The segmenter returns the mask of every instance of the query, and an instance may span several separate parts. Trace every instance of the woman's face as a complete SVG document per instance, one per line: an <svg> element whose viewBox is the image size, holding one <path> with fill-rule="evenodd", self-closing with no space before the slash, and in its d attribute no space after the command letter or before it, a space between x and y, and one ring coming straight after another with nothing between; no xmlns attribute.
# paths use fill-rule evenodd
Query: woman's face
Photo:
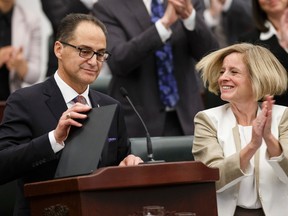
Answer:
<svg viewBox="0 0 288 216"><path fill-rule="evenodd" d="M280 13L281 15L286 8L287 8L288 0L258 0L259 4L263 11L267 13L268 16L271 15L275 14L276 15Z"/></svg>
<svg viewBox="0 0 288 216"><path fill-rule="evenodd" d="M218 83L220 90L222 100L232 103L246 103L254 100L253 92L252 90L252 86L249 73L247 66L243 63L243 55L239 53L232 53L225 57L223 61L219 79L218 78Z"/></svg>

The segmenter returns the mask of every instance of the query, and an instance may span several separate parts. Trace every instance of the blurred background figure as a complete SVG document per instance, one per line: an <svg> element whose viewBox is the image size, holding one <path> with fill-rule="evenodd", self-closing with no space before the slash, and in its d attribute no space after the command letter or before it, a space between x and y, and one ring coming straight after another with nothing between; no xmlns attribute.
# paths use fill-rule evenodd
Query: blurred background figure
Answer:
<svg viewBox="0 0 288 216"><path fill-rule="evenodd" d="M254 29L254 25L252 15L252 4L250 0L204 0L205 5L204 18L207 25L211 28L217 39L221 48L225 47L229 45L234 44L243 33L248 32ZM220 97L213 94L206 89L205 88L204 100L205 108L209 108L221 105L225 103Z"/></svg>
<svg viewBox="0 0 288 216"><path fill-rule="evenodd" d="M108 50L113 54L108 62L112 75L108 93L122 103L125 113L125 119L127 124L129 137L145 136L145 132L137 116L127 101L120 93L120 87L126 88L136 108L146 123L149 131L152 136L190 135L194 133L194 129L191 124L196 113L204 108L199 85L195 71L195 62L210 51L218 48L218 44L210 29L206 26L203 16L204 5L202 0L185 1L173 0L164 1L120 0L99 0L94 6L92 13L104 23L108 30Z"/></svg>
<svg viewBox="0 0 288 216"><path fill-rule="evenodd" d="M280 43L281 39L281 31L287 31L288 29L285 29L285 24L282 28L280 20L283 15L288 5L288 0L278 0L274 1L260 0L252 0L253 13L253 17L255 22L255 28L250 32L242 35L239 39L239 41L252 43L261 45L269 49L278 59L283 65L287 72L288 68L288 56L287 49ZM275 97L276 103L277 104L288 106L288 95L287 90L283 95ZM284 28L284 30L280 29Z"/></svg>
<svg viewBox="0 0 288 216"><path fill-rule="evenodd" d="M0 0L0 100L6 100L11 93L22 87L24 83L33 84L39 80L41 73L41 51L42 47L41 38L41 32L40 13L31 10L27 7L24 7L15 0Z"/></svg>
<svg viewBox="0 0 288 216"><path fill-rule="evenodd" d="M219 43L220 48L225 47L234 43L238 40L239 36L244 33L252 30L254 26L253 22L252 13L252 4L250 0L204 0L205 6L206 8L204 12L204 16L206 24L212 29Z"/></svg>

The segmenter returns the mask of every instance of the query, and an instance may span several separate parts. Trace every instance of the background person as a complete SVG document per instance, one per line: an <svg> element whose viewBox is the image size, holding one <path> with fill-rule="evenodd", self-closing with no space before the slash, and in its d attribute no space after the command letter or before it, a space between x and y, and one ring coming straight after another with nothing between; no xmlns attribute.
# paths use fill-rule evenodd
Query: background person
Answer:
<svg viewBox="0 0 288 216"><path fill-rule="evenodd" d="M280 94L287 89L287 74L285 69L274 55L266 48L246 43L242 44L236 44L212 53L204 57L196 66L198 70L202 72L203 81L211 92L221 94L221 99L228 102L224 105L199 112L195 117L195 130L193 148L192 152L196 161L200 161L210 167L219 168L220 172L220 180L216 182L218 214L222 216L241 215L276 215L283 216L287 214L288 210L287 204L288 200L288 110L286 106L275 105L271 95ZM263 98L263 103L257 103Z"/></svg>
<svg viewBox="0 0 288 216"><path fill-rule="evenodd" d="M14 0L0 0L0 100L5 101L11 93L20 88L21 88L23 83L33 84L38 81L41 74L41 24L39 23L40 17L40 13L34 13L27 8L22 6Z"/></svg>
<svg viewBox="0 0 288 216"><path fill-rule="evenodd" d="M108 47L113 57L108 62L112 75L108 93L113 97L120 101L123 105L129 137L137 137L146 136L142 125L137 116L127 101L118 90L123 86L127 91L136 108L146 123L151 136L167 136L190 135L194 133L194 127L190 125L196 113L204 108L201 92L201 87L198 82L195 72L195 62L211 50L218 48L218 43L205 23L203 17L204 6L202 0L185 1L181 0L158 1L126 0L100 0L94 6L92 11L94 15L104 22L108 30ZM163 71L158 60L159 56L173 56L166 62L170 69L169 78L162 79ZM171 100L175 104L170 104L162 98L165 93L171 93ZM163 80L170 81L172 85L168 87L163 85ZM157 13L160 7L164 15ZM167 51L164 55L159 49ZM152 9L156 4L156 10Z"/></svg>
<svg viewBox="0 0 288 216"><path fill-rule="evenodd" d="M255 24L255 28L251 31L240 36L239 39L240 42L247 42L263 46L269 49L278 59L285 68L288 74L288 53L286 49L282 46L280 42L281 38L281 28L280 21L282 16L288 5L288 0L266 1L268 0L252 0L253 17ZM274 97L275 103L278 104L288 106L288 92L286 91L280 96Z"/></svg>

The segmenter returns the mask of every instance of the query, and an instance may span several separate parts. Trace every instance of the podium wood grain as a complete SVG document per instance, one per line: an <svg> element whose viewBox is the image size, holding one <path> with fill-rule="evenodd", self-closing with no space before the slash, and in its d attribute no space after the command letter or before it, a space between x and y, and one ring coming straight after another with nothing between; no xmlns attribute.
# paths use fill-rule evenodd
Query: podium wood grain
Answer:
<svg viewBox="0 0 288 216"><path fill-rule="evenodd" d="M47 210L52 209L56 206L61 206L69 210L69 214L62 214L72 216L119 216L138 215L144 205L163 205L168 212L179 211L191 211L197 213L197 216L217 216L215 181L219 179L218 169L211 169L199 162L192 161L190 162L181 162L150 164L146 164L128 167L111 167L101 168L91 175L66 178L34 183L26 184L24 188L25 192L25 196L29 198L31 206L31 215L36 216L43 215Z"/></svg>

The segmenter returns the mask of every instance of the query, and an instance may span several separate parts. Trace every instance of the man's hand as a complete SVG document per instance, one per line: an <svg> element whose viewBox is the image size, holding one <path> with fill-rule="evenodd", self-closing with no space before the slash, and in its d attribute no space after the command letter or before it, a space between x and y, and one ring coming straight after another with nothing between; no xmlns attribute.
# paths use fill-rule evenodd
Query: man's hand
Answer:
<svg viewBox="0 0 288 216"><path fill-rule="evenodd" d="M188 18L191 14L194 8L192 4L191 0L168 0L168 5L170 2L173 6L175 10L177 15L182 19L184 19Z"/></svg>
<svg viewBox="0 0 288 216"><path fill-rule="evenodd" d="M69 108L63 113L58 122L58 124L54 132L55 139L57 143L62 144L67 138L68 137L71 126L80 127L82 127L82 124L78 122L77 123L77 119L86 119L87 117L87 115L86 114L82 114L88 112L91 108L90 106L84 105L80 103L77 103L70 108Z"/></svg>
<svg viewBox="0 0 288 216"><path fill-rule="evenodd" d="M164 14L162 18L161 19L161 23L166 27L164 28L169 29L172 24L176 22L178 18L175 10L173 6L173 5L168 2L168 4Z"/></svg>
<svg viewBox="0 0 288 216"><path fill-rule="evenodd" d="M139 157L131 154L129 155L120 162L119 166L129 166L138 165L138 164L143 162L143 160Z"/></svg>

